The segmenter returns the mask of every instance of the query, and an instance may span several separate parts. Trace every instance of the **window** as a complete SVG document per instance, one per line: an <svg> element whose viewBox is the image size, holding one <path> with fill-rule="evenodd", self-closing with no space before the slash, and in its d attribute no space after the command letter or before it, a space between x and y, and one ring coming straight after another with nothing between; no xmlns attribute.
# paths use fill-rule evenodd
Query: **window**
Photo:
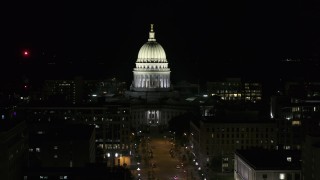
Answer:
<svg viewBox="0 0 320 180"><path fill-rule="evenodd" d="M293 120L292 122L292 126L300 126L301 124L302 123L298 120Z"/></svg>
<svg viewBox="0 0 320 180"><path fill-rule="evenodd" d="M280 173L279 175L279 179L282 180L286 179L285 178L285 174L284 173Z"/></svg>
<svg viewBox="0 0 320 180"><path fill-rule="evenodd" d="M264 180L267 179L267 174L263 174L263 176L262 176Z"/></svg>

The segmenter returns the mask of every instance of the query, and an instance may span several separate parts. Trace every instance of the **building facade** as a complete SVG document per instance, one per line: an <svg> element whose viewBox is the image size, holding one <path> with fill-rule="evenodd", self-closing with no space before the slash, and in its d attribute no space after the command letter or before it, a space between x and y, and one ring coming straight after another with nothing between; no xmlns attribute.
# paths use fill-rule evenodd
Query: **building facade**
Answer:
<svg viewBox="0 0 320 180"><path fill-rule="evenodd" d="M313 180L320 179L320 170L319 172L320 166L320 135L308 135L307 137L306 135L306 140L302 147L302 170L303 180Z"/></svg>
<svg viewBox="0 0 320 180"><path fill-rule="evenodd" d="M13 119L3 118L5 119L1 119L0 126L0 180L18 180L22 179L22 175L23 169L27 166L27 162L28 154L27 156L28 143L28 139L27 126L25 121L16 121Z"/></svg>
<svg viewBox="0 0 320 180"><path fill-rule="evenodd" d="M231 101L254 102L252 103L260 102L262 98L262 87L261 83L257 82L244 81L239 78L228 78L222 81L212 82L207 82L207 93L211 95L215 95L220 96L222 100Z"/></svg>
<svg viewBox="0 0 320 180"><path fill-rule="evenodd" d="M205 118L200 120L199 124L191 122L190 127L191 137L190 141L192 150L199 165L203 167L207 167L219 172L232 172L234 161L234 152L238 149L249 149L253 148L274 149L276 146L276 125L274 121L256 120L233 118Z"/></svg>
<svg viewBox="0 0 320 180"><path fill-rule="evenodd" d="M301 180L301 162L300 164L301 156L299 151L286 150L288 151L270 150L263 150L238 150L235 152L234 173L234 179L237 180Z"/></svg>
<svg viewBox="0 0 320 180"><path fill-rule="evenodd" d="M92 125L95 127L95 142L96 148L102 150L101 156L112 166L118 163L117 157L129 157L131 148L130 117L130 108L128 104L123 104L119 105L113 104L114 105L94 106L77 106L55 107L48 106L42 107L36 107L32 106L24 107L19 107L17 113L24 115L29 124L34 125L38 124L63 123L81 124ZM126 164L130 163L128 160Z"/></svg>
<svg viewBox="0 0 320 180"><path fill-rule="evenodd" d="M29 164L33 167L83 167L89 163L94 163L96 158L95 131L95 127L83 124L51 123L37 123L29 126L30 135L29 156Z"/></svg>

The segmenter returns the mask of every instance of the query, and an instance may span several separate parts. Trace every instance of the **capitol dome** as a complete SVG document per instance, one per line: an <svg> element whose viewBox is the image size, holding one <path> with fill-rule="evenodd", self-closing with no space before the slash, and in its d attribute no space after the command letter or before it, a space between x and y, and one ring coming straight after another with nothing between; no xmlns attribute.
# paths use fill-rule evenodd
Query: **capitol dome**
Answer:
<svg viewBox="0 0 320 180"><path fill-rule="evenodd" d="M155 35L153 28L153 24L151 24L151 29L149 33L149 37L148 42L145 43L140 49L136 63L136 67L133 70L133 82L131 88L131 90L138 92L138 91L142 92L159 91L170 91L170 69L167 61L165 52L163 48L160 44L156 42Z"/></svg>
<svg viewBox="0 0 320 180"><path fill-rule="evenodd" d="M148 42L145 43L140 49L138 55L137 63L166 63L167 61L165 52L163 48L160 44L156 42L154 30L153 32L153 26L151 26L151 30L149 33L149 37Z"/></svg>

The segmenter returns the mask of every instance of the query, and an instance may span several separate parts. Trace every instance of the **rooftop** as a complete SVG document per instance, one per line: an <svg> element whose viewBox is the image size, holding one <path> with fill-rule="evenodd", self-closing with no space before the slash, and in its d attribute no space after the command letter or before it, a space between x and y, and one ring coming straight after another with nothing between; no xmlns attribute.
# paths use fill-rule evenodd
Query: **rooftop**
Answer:
<svg viewBox="0 0 320 180"><path fill-rule="evenodd" d="M250 149L248 150L238 150L234 153L237 155L248 164L253 168L256 170L300 170L301 168L301 152L297 150L274 150L254 149Z"/></svg>

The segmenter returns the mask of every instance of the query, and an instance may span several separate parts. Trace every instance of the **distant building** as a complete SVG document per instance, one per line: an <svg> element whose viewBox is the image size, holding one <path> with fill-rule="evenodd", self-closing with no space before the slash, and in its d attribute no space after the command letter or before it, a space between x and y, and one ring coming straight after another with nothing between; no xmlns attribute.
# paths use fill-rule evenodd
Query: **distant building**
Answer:
<svg viewBox="0 0 320 180"><path fill-rule="evenodd" d="M288 81L284 83L284 95L285 95L296 98L319 98L320 96L320 82L319 82L304 80L300 79L302 80L294 81Z"/></svg>
<svg viewBox="0 0 320 180"><path fill-rule="evenodd" d="M191 137L190 141L191 145L191 150L193 151L196 160L199 165L203 167L213 168L215 171L230 172L233 170L234 154L235 150L240 149L262 148L265 149L274 149L277 143L276 130L277 132L275 121L258 118L254 112L240 112L230 114L223 117L203 117L198 123L194 122L191 122L190 127Z"/></svg>
<svg viewBox="0 0 320 180"><path fill-rule="evenodd" d="M43 123L41 124L36 124L30 125L30 129L29 164L34 167L84 167L88 163L94 163L96 158L95 154L96 150L95 146L95 127L91 126L78 124Z"/></svg>
<svg viewBox="0 0 320 180"><path fill-rule="evenodd" d="M116 95L124 95L127 87L125 82L120 81L115 78L103 80L85 80L81 77L76 77L71 80L46 80L43 88L44 92L42 98L33 99L39 101L48 101L56 103L81 104L101 101L105 101L105 98Z"/></svg>
<svg viewBox="0 0 320 180"><path fill-rule="evenodd" d="M7 118L7 117L0 120L0 180L22 180L22 172L25 167L27 167L27 159L28 139L27 126L25 121L20 121L15 119Z"/></svg>
<svg viewBox="0 0 320 180"><path fill-rule="evenodd" d="M131 135L130 130L131 126L130 115L130 106L127 104L106 104L102 106L64 106L57 107L53 106L34 106L18 107L18 112L16 113L22 114L31 125L44 124L52 124L61 122L66 123L94 125L96 134L95 136L96 148L102 150L101 158L108 160L110 166L118 165L118 161L116 159L116 154L120 157L128 157L131 149L130 142L131 144ZM129 160L125 163L129 165Z"/></svg>
<svg viewBox="0 0 320 180"><path fill-rule="evenodd" d="M239 78L227 78L227 79L223 81L213 82L207 82L207 93L210 95L215 95L220 96L222 100L231 101L253 102L253 103L261 101L262 97L262 87L261 83L255 82L249 82L243 81Z"/></svg>
<svg viewBox="0 0 320 180"><path fill-rule="evenodd" d="M183 97L188 97L193 96L199 94L200 89L199 84L196 84L185 81L180 81L173 85L173 89L176 91L178 91L180 96Z"/></svg>
<svg viewBox="0 0 320 180"><path fill-rule="evenodd" d="M275 119L277 123L279 129L279 133L278 138L279 148L284 149L300 149L304 141L305 137L307 133L316 134L320 134L320 118L320 100L314 97L312 98L295 98L288 96L280 95L282 96L275 96L271 97L271 110L270 114L271 118Z"/></svg>
<svg viewBox="0 0 320 180"><path fill-rule="evenodd" d="M238 150L235 152L234 167L234 176L235 180L301 180L301 156L300 151L286 150L287 151L279 150L260 150L254 149L252 150Z"/></svg>
<svg viewBox="0 0 320 180"><path fill-rule="evenodd" d="M45 93L45 97L43 98L50 100L50 101L59 102L65 103L76 104L76 97L78 92L76 92L76 84L74 80L47 80L45 83L44 91Z"/></svg>
<svg viewBox="0 0 320 180"><path fill-rule="evenodd" d="M308 135L307 137L306 135L306 140L302 147L302 168L303 180L316 180L320 179L320 135Z"/></svg>

